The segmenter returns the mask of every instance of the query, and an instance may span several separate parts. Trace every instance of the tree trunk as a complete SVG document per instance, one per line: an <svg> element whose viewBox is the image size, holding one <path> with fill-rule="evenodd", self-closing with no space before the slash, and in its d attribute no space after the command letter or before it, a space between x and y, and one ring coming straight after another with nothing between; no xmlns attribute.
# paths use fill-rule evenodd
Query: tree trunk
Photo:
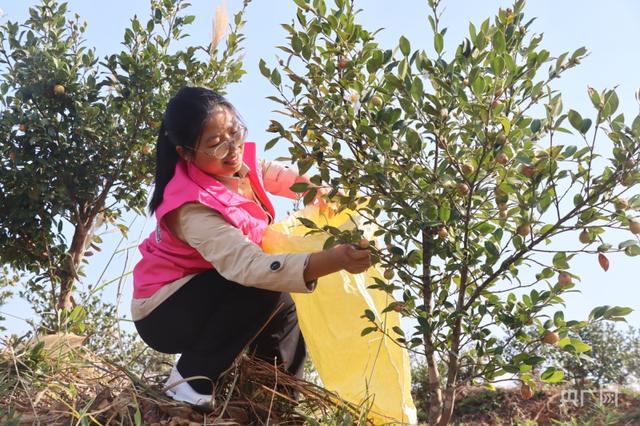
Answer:
<svg viewBox="0 0 640 426"><path fill-rule="evenodd" d="M462 316L458 315L455 319L452 334L452 338L451 347L448 360L448 366L447 381L443 405L442 416L439 423L440 426L444 426L448 424L452 417L455 404L457 381L457 377L459 370L460 345L462 328ZM457 309L460 310L464 309L464 299L466 291L466 286L468 278L468 270L466 266L461 271L460 287L458 292Z"/></svg>
<svg viewBox="0 0 640 426"><path fill-rule="evenodd" d="M428 376L427 380L428 398L429 404L428 421L430 425L434 425L439 422L442 411L442 396L440 386L440 380L435 353L435 347L433 341L432 330L426 330L423 334ZM430 266L432 257L430 236L427 230L423 229L422 233L423 249L423 298L425 309L425 314L428 320L431 316L433 311L433 295L431 278L430 273Z"/></svg>
<svg viewBox="0 0 640 426"><path fill-rule="evenodd" d="M76 224L71 246L64 263L60 286L60 293L58 297L58 308L67 312L74 308L73 294L74 286L77 277L77 271L84 254L86 246L87 238L89 234L86 227L81 224Z"/></svg>

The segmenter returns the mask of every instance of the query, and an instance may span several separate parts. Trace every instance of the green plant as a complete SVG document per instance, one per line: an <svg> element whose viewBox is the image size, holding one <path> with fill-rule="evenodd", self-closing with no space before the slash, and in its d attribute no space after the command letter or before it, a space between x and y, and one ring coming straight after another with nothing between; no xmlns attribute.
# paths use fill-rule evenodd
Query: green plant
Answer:
<svg viewBox="0 0 640 426"><path fill-rule="evenodd" d="M243 73L241 51L244 7L235 15L225 48L220 51L217 44L176 48L173 43L188 36L185 31L195 17L185 14L188 2L150 0L150 15L146 22L135 16L124 31L123 50L99 58L83 37L86 27L77 15L70 17L65 3L43 0L41 4L30 9L30 18L21 23L7 21L0 28L0 133L2 156L0 162L0 204L3 210L0 220L0 262L28 275L22 296L30 303L46 329L61 329L74 307L74 286L83 276L87 258L100 249L101 239L94 231L104 224L115 226L125 235L129 228L120 220L124 210L143 213L153 170L153 148L166 102L177 89L185 84L209 86L223 93L227 84L239 81Z"/></svg>
<svg viewBox="0 0 640 426"><path fill-rule="evenodd" d="M460 383L494 382L509 372L533 387L532 369L545 360L539 354L543 337L558 350L578 354L590 348L570 333L601 319L623 320L630 308L603 306L593 310L588 321L565 320L562 310L547 313L563 303L562 294L573 289L578 278L570 265L577 252L598 256L601 265L608 264L607 253L623 252L631 257L640 254L639 239L632 234L615 249L607 239L609 228L628 228L640 205L640 195L630 196L627 209L618 202L640 178L640 115L626 125L624 115L616 113L619 102L615 90L588 91L595 110L593 120L563 106L562 97L553 87L554 81L576 66L587 54L585 47L555 56L541 46L542 36L531 33L533 20L526 19L522 0L479 25L469 24L469 36L446 52L440 0L428 0L434 55L401 36L397 46L383 47L376 42L376 33L360 26L354 1L336 0L329 8L324 0L297 0L296 22L284 25L288 43L281 47L286 56L271 68L262 60L259 68L278 93L271 98L293 123L272 122L268 129L275 134L267 149L284 140L300 172L314 173L311 182L331 188L328 196L345 208L355 209L379 229L376 235L385 242L372 251L379 266L389 272L386 280L376 280L370 287L399 295L402 315L414 318L418 325L410 333L396 327L391 335L398 343L424 355L428 374L429 423L444 425L450 421ZM574 251L555 250L548 260L536 252L563 234L587 229L592 242ZM312 233L328 233L327 245L357 240L363 236L303 221ZM523 351L505 362L500 357L506 346L516 340L523 343ZM542 380L553 383L563 379L564 372L550 367L541 374ZM533 282L524 283L519 273L525 265L539 270ZM604 163L595 141L604 136L611 148ZM363 314L372 322L363 333L383 332L371 311ZM558 134L574 134L572 143L558 144ZM501 343L492 330L502 328L509 337ZM310 189L303 183L291 189L302 193ZM440 377L439 361L446 365L446 377ZM461 370L475 372L462 380ZM514 290L532 288L522 296ZM399 302L393 301L387 309L395 309ZM305 197L316 195L312 188ZM497 291L499 283L508 289Z"/></svg>

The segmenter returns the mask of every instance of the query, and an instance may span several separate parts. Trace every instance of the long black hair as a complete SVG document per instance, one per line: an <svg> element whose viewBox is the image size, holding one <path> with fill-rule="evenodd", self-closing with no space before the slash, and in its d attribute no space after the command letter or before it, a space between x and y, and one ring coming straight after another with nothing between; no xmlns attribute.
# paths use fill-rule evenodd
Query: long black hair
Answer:
<svg viewBox="0 0 640 426"><path fill-rule="evenodd" d="M149 210L152 215L162 201L165 188L174 175L179 156L176 150L176 146L182 146L188 149L195 149L203 127L209 116L216 106L225 106L238 115L233 105L218 93L210 89L201 87L184 87L178 91L174 97L170 100L165 111L156 144L156 167L154 189L149 205Z"/></svg>

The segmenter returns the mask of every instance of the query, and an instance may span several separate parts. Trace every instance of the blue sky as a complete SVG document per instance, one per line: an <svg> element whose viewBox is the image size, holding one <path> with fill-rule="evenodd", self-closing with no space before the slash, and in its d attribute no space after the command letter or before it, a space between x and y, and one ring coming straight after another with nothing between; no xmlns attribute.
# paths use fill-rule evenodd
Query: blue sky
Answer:
<svg viewBox="0 0 640 426"><path fill-rule="evenodd" d="M593 118L594 114L586 93L588 84L599 90L616 87L620 98L620 109L630 121L639 111L633 95L640 86L640 61L638 45L640 38L640 2L633 0L619 0L612 2L592 0L576 1L530 0L526 10L528 17L538 17L532 29L545 35L542 46L555 55L586 45L590 53L582 65L566 74L554 87L562 92L565 108L577 109L584 116ZM275 115L272 111L276 106L265 97L276 93L258 71L258 62L262 57L272 67L279 51L274 46L285 43L285 32L279 25L292 20L295 8L291 0L254 0L246 15L245 69L248 73L241 83L230 87L228 97L236 106L249 126L251 139L264 143L271 137L264 130ZM584 319L593 306L605 304L628 306L636 310L628 318L631 325L640 326L640 280L636 274L640 271L640 258L630 258L623 255L610 255L611 269L606 273L598 266L595 255L578 257L571 271L583 277L579 287L583 292L568 295L565 316L571 319ZM378 0L360 0L357 4L362 8L361 23L368 29L386 28L377 38L382 46L394 47L402 34L410 40L413 48L424 48L433 53L431 33L427 23L426 0L400 0L393 2ZM88 22L87 45L96 47L99 56L119 51L124 28L135 13L146 21L148 2L141 0L134 1L114 0L107 2L71 0L68 7ZM496 13L499 7L509 7L512 2L495 0L446 0L442 25L448 27L444 49L454 46L467 35L468 22L472 21L477 24ZM188 43L206 45L211 35L211 19L218 2L193 0L188 12L196 16L194 24L190 27ZM24 21L29 6L38 3L33 1L2 0L0 6L6 15L1 20ZM98 278L107 260L106 256L94 256L88 268L89 275L87 283ZM3 312L22 318L29 317L28 311L20 301L13 301L1 308ZM120 274L125 260L123 255L117 255L105 275L107 279ZM131 280L123 282L121 313L128 316L128 303L131 293ZM275 205L280 219L293 206L289 200L277 199ZM26 326L22 320L8 319L9 333L25 330ZM103 253L110 254L118 236L107 233ZM277 148L266 153L264 157L271 159L287 153L282 142ZM241 6L241 0L227 0L231 14ZM136 259L137 253L134 249L130 254L129 264ZM629 234L612 239L616 242L629 238ZM605 139L601 138L601 147L610 148ZM116 289L111 286L109 293L114 296ZM577 242L577 232L573 240L565 243ZM139 234L132 231L133 239Z"/></svg>

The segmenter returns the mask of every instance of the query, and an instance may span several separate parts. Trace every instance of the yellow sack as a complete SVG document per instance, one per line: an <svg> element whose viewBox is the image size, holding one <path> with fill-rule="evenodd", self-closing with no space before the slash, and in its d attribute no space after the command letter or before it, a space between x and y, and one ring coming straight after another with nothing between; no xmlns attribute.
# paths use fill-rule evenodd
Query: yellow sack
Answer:
<svg viewBox="0 0 640 426"><path fill-rule="evenodd" d="M375 313L378 321L383 320L385 329L393 334L392 328L400 325L400 316L397 312L380 313L392 300L390 295L380 290L366 289L374 281L372 277L382 278L380 271L373 267L364 273L355 275L343 271L320 278L316 290L310 294L291 294L296 304L299 322L308 350L325 388L335 392L342 398L357 405L366 399L371 405L370 417L376 424L391 423L416 423L416 411L410 392L410 366L407 352L381 333L376 332L361 336L362 329L371 325L366 319L360 318L366 308ZM292 253L321 251L327 234L303 235L309 231L296 218L301 217L313 220L319 227L327 224L344 230L355 227L349 215L365 233L365 238L373 239L373 225L362 226L363 218L353 211L346 210L330 218L320 214L317 205L311 205L268 227L262 242L263 249L268 253Z"/></svg>

